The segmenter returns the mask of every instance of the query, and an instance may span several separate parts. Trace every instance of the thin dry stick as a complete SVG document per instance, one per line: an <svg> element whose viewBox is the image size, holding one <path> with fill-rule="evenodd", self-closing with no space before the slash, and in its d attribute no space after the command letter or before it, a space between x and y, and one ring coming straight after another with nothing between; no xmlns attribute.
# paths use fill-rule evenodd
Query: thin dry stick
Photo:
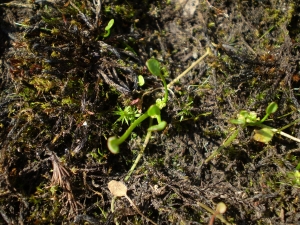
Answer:
<svg viewBox="0 0 300 225"><path fill-rule="evenodd" d="M53 167L53 173L51 183L53 185L59 185L63 190L66 194L71 208L70 213L77 212L78 208L74 198L69 180L70 179L70 175L68 171L60 162L57 156L54 152L51 151L51 159Z"/></svg>
<svg viewBox="0 0 300 225"><path fill-rule="evenodd" d="M277 133L288 138L290 138L290 139L300 143L300 139L297 138L286 133L282 131L280 131L280 129L273 128L263 124L259 124L258 126L263 128L267 128L271 130L272 132Z"/></svg>
<svg viewBox="0 0 300 225"><path fill-rule="evenodd" d="M96 28L98 27L98 23L101 10L101 0L97 0L97 2L94 0L93 1L93 3L95 7L95 15L96 13L95 23L94 27Z"/></svg>
<svg viewBox="0 0 300 225"><path fill-rule="evenodd" d="M34 4L27 4L21 3L17 1L10 1L12 2L4 3L0 3L0 6L4 5L8 7L12 6L17 7L28 8L32 8L30 9L34 8Z"/></svg>
<svg viewBox="0 0 300 225"><path fill-rule="evenodd" d="M207 48L207 50L205 54L196 61L182 73L173 80L167 85L167 88L170 88L172 86L184 76L193 68L207 56L211 54L212 54L210 48Z"/></svg>
<svg viewBox="0 0 300 225"><path fill-rule="evenodd" d="M228 14L221 10L217 8L212 5L211 4L208 0L206 0L206 1L210 8L211 8L215 9L218 14L222 14L223 15L227 18L229 17Z"/></svg>
<svg viewBox="0 0 300 225"><path fill-rule="evenodd" d="M81 12L79 8L71 1L70 2L70 3L72 6L73 7L77 10L79 14L86 24L91 30L94 30L95 28L88 20L88 19L85 14Z"/></svg>

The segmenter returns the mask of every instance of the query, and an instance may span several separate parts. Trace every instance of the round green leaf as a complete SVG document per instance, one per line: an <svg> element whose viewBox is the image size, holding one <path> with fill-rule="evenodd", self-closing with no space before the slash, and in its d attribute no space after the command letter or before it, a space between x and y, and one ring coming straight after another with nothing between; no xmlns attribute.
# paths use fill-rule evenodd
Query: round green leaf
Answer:
<svg viewBox="0 0 300 225"><path fill-rule="evenodd" d="M142 75L139 75L138 78L138 82L139 86L143 86L145 83L145 81Z"/></svg>
<svg viewBox="0 0 300 225"><path fill-rule="evenodd" d="M271 129L267 128L263 128L259 130L256 130L254 131L255 133L253 137L253 139L259 142L262 142L267 144L268 143L271 141L274 135L274 133Z"/></svg>
<svg viewBox="0 0 300 225"><path fill-rule="evenodd" d="M155 59L149 59L148 61L147 59L146 65L148 69L153 75L161 77L159 76L161 76L160 63Z"/></svg>
<svg viewBox="0 0 300 225"><path fill-rule="evenodd" d="M277 103L273 102L271 102L268 106L266 110L266 113L269 114L275 113L277 111L278 107Z"/></svg>
<svg viewBox="0 0 300 225"><path fill-rule="evenodd" d="M244 125L245 123L245 118L240 118L242 119L232 119L229 121L233 124L240 125Z"/></svg>
<svg viewBox="0 0 300 225"><path fill-rule="evenodd" d="M152 126L148 128L148 131L159 131L163 130L166 126L167 125L166 121L161 121L159 124L155 125Z"/></svg>
<svg viewBox="0 0 300 225"><path fill-rule="evenodd" d="M158 106L156 105L151 105L147 111L148 116L153 117L160 116L160 110Z"/></svg>
<svg viewBox="0 0 300 225"><path fill-rule="evenodd" d="M119 149L118 138L114 136L109 138L108 137L107 145L109 149L113 154L117 154L119 153Z"/></svg>

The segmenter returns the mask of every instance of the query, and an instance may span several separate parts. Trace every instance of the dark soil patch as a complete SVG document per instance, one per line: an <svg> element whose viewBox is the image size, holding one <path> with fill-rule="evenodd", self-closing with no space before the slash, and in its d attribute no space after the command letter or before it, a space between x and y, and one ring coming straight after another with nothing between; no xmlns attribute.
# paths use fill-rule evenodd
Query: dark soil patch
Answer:
<svg viewBox="0 0 300 225"><path fill-rule="evenodd" d="M171 88L168 105L162 109L162 117L168 124L162 132L153 132L142 159L126 184L129 196L144 215L158 224L208 224L211 214L205 206L214 209L219 202L224 202L228 208L223 217L231 224L300 224L299 204L300 170L298 142L278 134L267 144L255 141L253 136L258 127L239 128L229 122L242 110L254 111L262 119L269 102L276 102L280 108L264 123L279 129L299 119L300 43L300 6L297 0L232 1L180 0L166 1L103 0L99 6L99 1L2 1L0 8L2 19L0 23L0 108L0 216L0 224L151 224L131 207L126 199L116 198L113 213L111 209L112 196L106 185L112 180L123 181L144 142L149 121L143 122L120 147L120 154L114 155L107 149L107 138L121 135L128 127L127 123L115 122L119 118L113 113L120 108L133 107L143 113L163 95L163 89L147 94L141 102L142 95L161 86L161 81L149 73L144 63L152 56L160 61L168 84L209 49L214 53L207 57ZM240 129L237 138L212 159L205 162L216 150L223 146L235 129ZM300 137L300 126L296 122L283 131L296 137ZM114 18L114 24L109 35L105 38L105 26ZM142 75L147 83L143 87L138 86L137 75ZM223 224L217 218L214 224Z"/></svg>

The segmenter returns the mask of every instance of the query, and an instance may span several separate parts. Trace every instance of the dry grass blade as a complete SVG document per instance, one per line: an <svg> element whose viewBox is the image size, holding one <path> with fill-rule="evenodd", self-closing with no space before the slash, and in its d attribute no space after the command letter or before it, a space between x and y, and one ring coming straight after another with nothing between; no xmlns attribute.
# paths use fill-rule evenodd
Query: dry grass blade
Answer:
<svg viewBox="0 0 300 225"><path fill-rule="evenodd" d="M51 185L57 185L62 188L67 197L71 209L69 214L71 214L75 212L77 212L77 205L74 198L69 180L70 179L70 175L67 169L60 163L59 159L55 153L51 151L51 159L53 167L53 173L51 183Z"/></svg>

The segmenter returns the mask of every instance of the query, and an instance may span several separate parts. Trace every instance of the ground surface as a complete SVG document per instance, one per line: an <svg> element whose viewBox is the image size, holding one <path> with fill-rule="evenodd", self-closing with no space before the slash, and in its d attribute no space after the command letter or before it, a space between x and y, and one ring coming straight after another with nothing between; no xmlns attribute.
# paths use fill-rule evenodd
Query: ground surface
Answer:
<svg viewBox="0 0 300 225"><path fill-rule="evenodd" d="M228 1L181 0L175 1L130 0L124 1L114 0L94 1L16 1L3 1L0 6L1 23L0 30L0 89L0 147L0 224L151 224L123 198L115 199L112 213L111 204L113 198L107 184L114 179L123 182L145 140L149 121L144 122L134 130L126 141L120 145L120 154L111 154L107 147L107 139L112 136L121 136L129 126L116 115L127 107L137 114L145 112L157 99L163 97L163 89L153 90L162 86L160 79L150 74L145 64L150 57L156 58L161 64L164 76L169 83L210 49L211 54L198 64L179 81L170 87L169 102L161 111L162 119L168 123L163 131L153 132L142 158L126 183L128 190L127 194L145 216L158 224L208 224L212 214L208 208L215 209L218 202L224 202L228 208L224 216L228 224L300 224L299 193L300 182L299 167L300 150L298 141L276 134L268 141L256 141L259 127L236 125L230 122L242 110L252 111L262 118L269 103L276 102L279 109L263 123L278 129L290 124L284 131L300 139L299 115L300 53L300 5L298 0ZM137 84L137 74L145 78L145 85L140 88ZM111 19L115 19L109 35L104 29ZM128 114L128 124L138 115ZM223 224L217 218L213 224Z"/></svg>

